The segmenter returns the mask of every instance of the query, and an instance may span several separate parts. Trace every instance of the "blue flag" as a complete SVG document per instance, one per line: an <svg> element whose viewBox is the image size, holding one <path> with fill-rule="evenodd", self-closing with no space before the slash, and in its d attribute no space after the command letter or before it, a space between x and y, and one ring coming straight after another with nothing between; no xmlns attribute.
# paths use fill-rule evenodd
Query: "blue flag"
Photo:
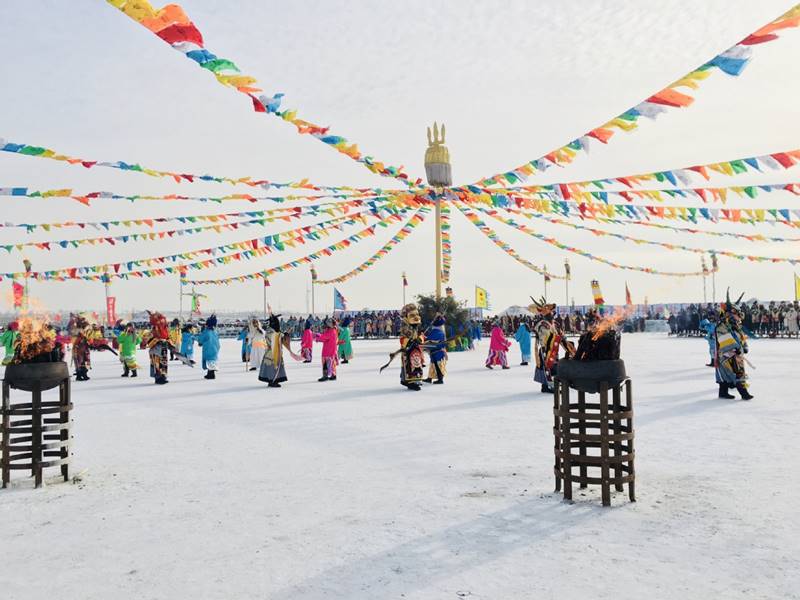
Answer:
<svg viewBox="0 0 800 600"><path fill-rule="evenodd" d="M341 310L343 311L347 309L346 304L346 300L344 296L334 287L334 310Z"/></svg>

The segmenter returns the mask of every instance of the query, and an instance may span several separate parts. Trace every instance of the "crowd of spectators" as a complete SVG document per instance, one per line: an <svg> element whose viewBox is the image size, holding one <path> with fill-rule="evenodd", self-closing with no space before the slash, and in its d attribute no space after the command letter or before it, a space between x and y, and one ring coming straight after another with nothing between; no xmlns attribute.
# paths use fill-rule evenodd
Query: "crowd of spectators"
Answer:
<svg viewBox="0 0 800 600"><path fill-rule="evenodd" d="M743 319L742 323L745 330L749 335L763 337L800 337L800 307L797 301L792 302L784 301L765 304L755 301L742 304ZM683 308L678 312L670 315L667 319L670 329L670 335L683 336L703 336L707 333L701 329L701 322L705 319L714 322L718 314L718 308L714 305L691 304L688 308Z"/></svg>

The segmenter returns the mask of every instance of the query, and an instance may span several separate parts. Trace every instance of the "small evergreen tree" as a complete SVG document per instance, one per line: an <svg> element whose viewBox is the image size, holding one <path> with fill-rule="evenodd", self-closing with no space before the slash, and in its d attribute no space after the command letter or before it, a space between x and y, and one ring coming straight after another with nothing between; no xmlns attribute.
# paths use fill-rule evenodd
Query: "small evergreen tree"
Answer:
<svg viewBox="0 0 800 600"><path fill-rule="evenodd" d="M463 305L458 303L455 298L447 296L437 299L435 295L418 295L417 299L420 315L422 320L423 328L427 328L432 322L437 314L441 313L445 320L448 329L459 333L463 333L467 331L467 324L469 320L469 312Z"/></svg>

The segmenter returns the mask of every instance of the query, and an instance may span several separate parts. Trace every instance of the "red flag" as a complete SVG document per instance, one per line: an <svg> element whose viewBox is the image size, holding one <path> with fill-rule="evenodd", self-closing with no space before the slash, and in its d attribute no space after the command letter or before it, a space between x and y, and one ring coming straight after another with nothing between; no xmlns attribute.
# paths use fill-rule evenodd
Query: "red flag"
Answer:
<svg viewBox="0 0 800 600"><path fill-rule="evenodd" d="M107 304L106 308L107 312L106 317L108 324L114 324L116 321L115 304L115 300L116 300L114 296L108 296L107 299Z"/></svg>
<svg viewBox="0 0 800 600"><path fill-rule="evenodd" d="M23 304L24 298L25 289L23 285L15 281L12 282L13 298L14 308L21 308Z"/></svg>
<svg viewBox="0 0 800 600"><path fill-rule="evenodd" d="M626 281L625 286L625 290L626 306L632 306L633 303L632 300L630 292Z"/></svg>

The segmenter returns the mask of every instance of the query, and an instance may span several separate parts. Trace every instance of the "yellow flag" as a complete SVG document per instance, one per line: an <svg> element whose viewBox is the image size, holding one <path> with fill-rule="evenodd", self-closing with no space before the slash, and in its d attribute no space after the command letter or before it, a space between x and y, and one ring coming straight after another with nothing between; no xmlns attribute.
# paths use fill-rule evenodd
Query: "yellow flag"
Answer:
<svg viewBox="0 0 800 600"><path fill-rule="evenodd" d="M795 291L795 300L800 300L800 277L796 274L794 275Z"/></svg>
<svg viewBox="0 0 800 600"><path fill-rule="evenodd" d="M475 289L475 304L476 308L483 308L488 309L488 294L486 290L480 287L476 286Z"/></svg>

